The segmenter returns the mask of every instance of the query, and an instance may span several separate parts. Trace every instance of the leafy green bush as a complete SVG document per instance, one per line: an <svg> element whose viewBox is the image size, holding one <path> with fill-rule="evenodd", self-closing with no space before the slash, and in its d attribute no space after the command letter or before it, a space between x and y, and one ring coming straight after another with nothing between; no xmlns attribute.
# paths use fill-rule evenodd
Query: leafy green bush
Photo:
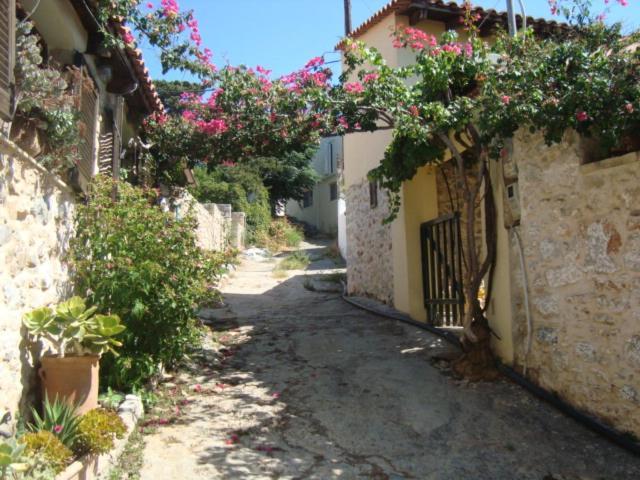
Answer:
<svg viewBox="0 0 640 480"><path fill-rule="evenodd" d="M57 473L62 472L71 461L73 457L72 451L67 447L51 432L44 430L43 431L27 433L20 438L19 442L25 444L25 454L29 456L39 457Z"/></svg>
<svg viewBox="0 0 640 480"><path fill-rule="evenodd" d="M123 345L119 349L120 357L103 357L101 365L104 386L127 391L144 384L159 372L160 363L171 368L189 351L199 344L201 333L194 311L200 303L220 294L214 288L225 261L225 255L205 253L197 246L195 232L196 220L189 214L180 219L156 206L157 200L154 190L137 188L125 183L114 184L113 180L97 177L91 187L88 202L76 210L76 232L71 251L78 294L86 296L89 302L119 316L127 328L119 338ZM117 201L113 201L112 195L117 187Z"/></svg>
<svg viewBox="0 0 640 480"><path fill-rule="evenodd" d="M98 455L106 453L113 449L115 438L122 438L127 430L125 425L120 417L113 411L102 409L95 409L90 411L81 417L78 427L78 435L73 449L80 455L87 454L96 454Z"/></svg>
<svg viewBox="0 0 640 480"><path fill-rule="evenodd" d="M108 387L106 392L102 393L99 397L99 401L102 406L107 409L112 410L116 410L125 398L125 394L114 390L110 387Z"/></svg>
<svg viewBox="0 0 640 480"><path fill-rule="evenodd" d="M32 414L35 421L28 426L32 432L47 431L53 433L67 448L72 448L77 436L79 419L76 408L56 398L52 403L46 396L45 398L42 415L39 414L36 409L32 409Z"/></svg>
<svg viewBox="0 0 640 480"><path fill-rule="evenodd" d="M190 191L198 201L205 203L212 203L231 204L234 211L245 212L247 228L246 233L247 244L254 244L257 237L264 234L268 228L271 220L271 210L269 202L269 193L263 184L261 177L247 167L236 165L220 165L209 171L203 166L195 167L194 174L198 184L191 187Z"/></svg>
<svg viewBox="0 0 640 480"><path fill-rule="evenodd" d="M274 252L282 251L287 248L297 248L304 238L304 234L300 228L292 224L285 218L273 219L266 231L258 236L256 240L257 245L267 248Z"/></svg>

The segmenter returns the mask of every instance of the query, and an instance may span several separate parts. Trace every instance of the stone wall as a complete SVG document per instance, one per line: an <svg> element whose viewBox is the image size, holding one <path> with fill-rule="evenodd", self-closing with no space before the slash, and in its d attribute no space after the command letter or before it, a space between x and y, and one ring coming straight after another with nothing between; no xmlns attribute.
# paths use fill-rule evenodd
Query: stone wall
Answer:
<svg viewBox="0 0 640 480"><path fill-rule="evenodd" d="M462 193L456 186L456 167L454 161L451 160L444 163L438 167L436 179L438 206L438 217L456 212L460 212L460 226L463 250L466 245L467 213L463 207L463 198ZM476 242L476 253L481 260L484 242L483 233L482 203L483 193L482 187L478 195L477 209L474 224L474 230ZM475 174L467 174L467 181L471 187L477 184L477 178ZM466 271L466 261L463 265L463 270Z"/></svg>
<svg viewBox="0 0 640 480"><path fill-rule="evenodd" d="M378 193L378 205L375 209L370 207L369 182L365 181L351 186L345 191L346 209L346 223L348 251L347 256L347 282L350 295L358 295L369 296L390 304L393 302L393 269L391 225L383 225L382 221L389 215L389 204L387 194L380 189Z"/></svg>
<svg viewBox="0 0 640 480"><path fill-rule="evenodd" d="M224 251L229 248L243 249L244 245L246 225L245 214L241 212L233 212L231 205L207 203L203 204L196 201L194 197L184 190L178 198L168 202L179 216L184 208L192 208L195 214L198 225L196 233L199 246L205 250L218 251Z"/></svg>
<svg viewBox="0 0 640 480"><path fill-rule="evenodd" d="M563 144L547 147L539 136L519 133L514 142L514 159L517 165L522 213L520 230L528 277L532 324L532 350L526 355L527 329L522 290L522 280L515 241L511 253L513 293L515 362L518 369L528 366L527 375L544 388L556 392L570 403L607 421L618 429L640 435L640 284L640 152L591 164L581 165L582 156L579 139L572 133Z"/></svg>
<svg viewBox="0 0 640 480"><path fill-rule="evenodd" d="M49 173L0 134L0 266L0 362L0 418L8 411L14 415L21 401L27 400L34 384L33 356L25 339L25 332L21 325L22 315L27 311L65 299L71 290L67 268L64 259L73 230L74 194L58 177Z"/></svg>

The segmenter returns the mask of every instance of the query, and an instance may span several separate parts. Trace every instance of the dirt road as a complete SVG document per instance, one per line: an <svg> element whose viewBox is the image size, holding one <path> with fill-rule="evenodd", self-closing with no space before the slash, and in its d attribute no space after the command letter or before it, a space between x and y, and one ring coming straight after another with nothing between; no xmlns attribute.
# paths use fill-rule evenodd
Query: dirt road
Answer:
<svg viewBox="0 0 640 480"><path fill-rule="evenodd" d="M284 279L273 275L274 263L245 260L223 289L229 309L216 312L216 337L226 346L210 343L206 368L188 374L182 381L202 388L178 424L163 427L147 438L142 479L495 479L640 479L640 461L507 382L471 384L453 379L438 358L449 355L452 349L439 338L417 328L365 313L345 303L338 294L310 290L308 275L319 275L332 264L317 246L307 245L316 259L306 271L290 271Z"/></svg>

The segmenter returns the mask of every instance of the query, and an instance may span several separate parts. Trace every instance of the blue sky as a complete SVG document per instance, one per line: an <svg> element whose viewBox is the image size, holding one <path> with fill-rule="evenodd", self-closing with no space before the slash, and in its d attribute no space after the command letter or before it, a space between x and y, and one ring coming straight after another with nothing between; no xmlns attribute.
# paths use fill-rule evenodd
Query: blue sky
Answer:
<svg viewBox="0 0 640 480"><path fill-rule="evenodd" d="M199 22L204 45L214 51L214 62L219 65L227 63L254 66L259 64L273 70L275 75L288 73L303 66L308 59L332 51L334 46L340 39L344 29L343 10L343 0L180 0L182 9L193 9ZM613 7L608 20L624 21L625 29L640 28L640 0L629 0L629 7ZM376 10L386 4L388 0L352 0L354 28L371 16ZM524 0L528 14L535 17L548 16L547 0ZM157 57L152 50L145 49L145 58L154 78L161 78L161 71ZM473 3L488 8L505 9L505 0L477 0ZM169 73L167 79L189 79L188 75L181 73ZM333 52L326 56L327 60L338 60L339 56ZM605 0L595 0L594 4L603 5Z"/></svg>

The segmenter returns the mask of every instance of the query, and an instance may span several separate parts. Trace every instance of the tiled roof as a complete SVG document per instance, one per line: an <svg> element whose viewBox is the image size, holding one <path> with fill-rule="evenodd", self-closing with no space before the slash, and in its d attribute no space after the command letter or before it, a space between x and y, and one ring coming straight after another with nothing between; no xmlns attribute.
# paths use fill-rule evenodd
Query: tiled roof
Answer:
<svg viewBox="0 0 640 480"><path fill-rule="evenodd" d="M152 110L156 112L164 112L164 107L151 78L150 73L144 62L142 51L136 47L127 47L125 50L128 57L131 62L135 74L139 82L139 86L147 101ZM121 36L132 33L128 27L118 24L117 28Z"/></svg>
<svg viewBox="0 0 640 480"><path fill-rule="evenodd" d="M440 0L424 0L420 1L412 0L392 0L376 12L368 19L354 30L348 37L353 39L358 38L391 14L401 13L405 12L414 4L424 5L430 7L437 8L445 14L449 14L452 18L459 17L464 14L464 7L453 1L447 2ZM480 16L490 18L495 22L507 24L507 13L498 11L494 9L484 9L480 7L473 7L472 11ZM535 18L527 16L527 24L532 25L537 29L549 29L566 28L565 24L554 21L541 18ZM335 47L339 50L344 43L344 39ZM519 23L522 16L517 15Z"/></svg>

